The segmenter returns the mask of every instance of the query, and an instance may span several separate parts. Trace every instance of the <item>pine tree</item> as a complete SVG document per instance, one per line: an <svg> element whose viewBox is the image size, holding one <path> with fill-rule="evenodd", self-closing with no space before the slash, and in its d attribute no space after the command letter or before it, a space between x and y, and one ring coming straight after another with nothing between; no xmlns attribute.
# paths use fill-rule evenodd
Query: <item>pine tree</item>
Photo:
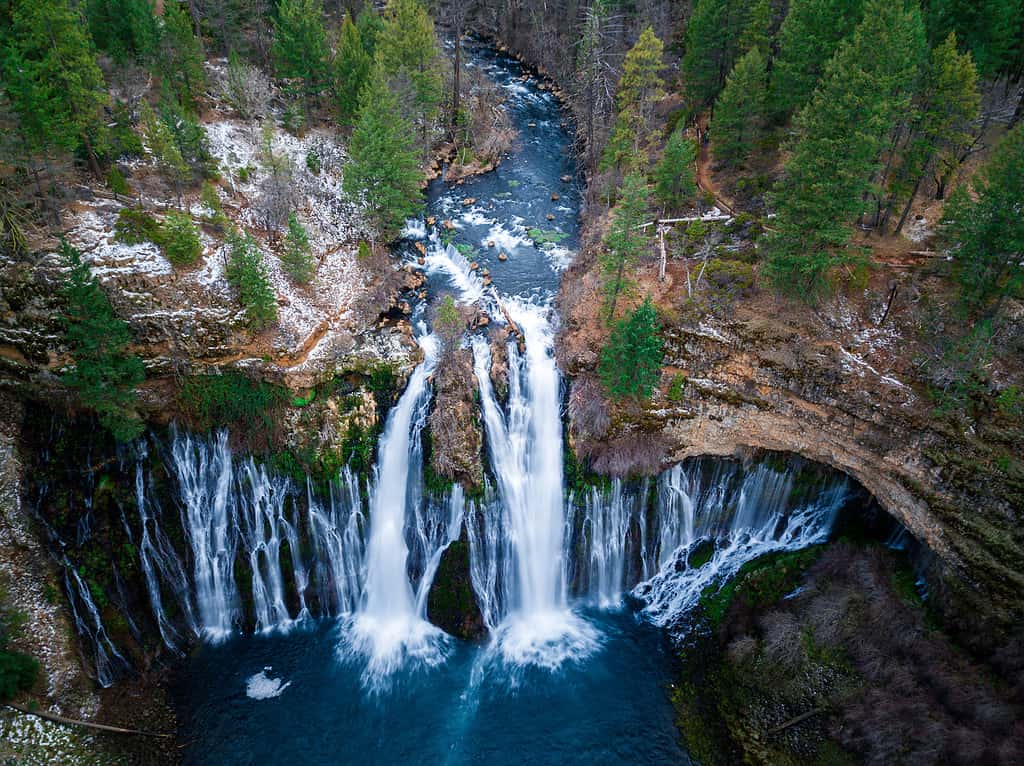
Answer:
<svg viewBox="0 0 1024 766"><path fill-rule="evenodd" d="M681 129L677 129L669 138L663 156L655 168L652 177L655 187L654 192L656 198L664 210L675 209L695 196L697 189L696 185L695 164L698 152L696 144L685 137Z"/></svg>
<svg viewBox="0 0 1024 766"><path fill-rule="evenodd" d="M152 0L88 0L84 5L90 33L98 49L108 53L119 65L131 60L148 62L155 56L160 38L160 32Z"/></svg>
<svg viewBox="0 0 1024 766"><path fill-rule="evenodd" d="M100 422L120 441L129 441L142 433L145 426L135 411L136 399L135 389L146 377L141 359L128 352L131 336L128 324L116 316L110 303L87 264L82 261L80 252L63 241L60 250L62 258L69 271L64 290L67 307L63 320L70 352L75 364L62 378L67 385L77 391L80 401L99 416Z"/></svg>
<svg viewBox="0 0 1024 766"><path fill-rule="evenodd" d="M609 395L618 399L629 397L648 400L659 379L664 347L655 309L649 297L627 318L621 320L615 325L607 345L602 349L598 369L604 388Z"/></svg>
<svg viewBox="0 0 1024 766"><path fill-rule="evenodd" d="M327 88L330 82L329 63L329 50L323 22L323 11L322 0L281 0L274 26L274 40L272 51L278 77L301 82L300 92L306 96L315 98Z"/></svg>
<svg viewBox="0 0 1024 766"><path fill-rule="evenodd" d="M610 166L646 164L645 150L650 137L655 104L665 96L664 82L659 73L663 68L663 43L654 33L652 28L648 27L643 32L625 59L616 97L618 114L605 157L605 165Z"/></svg>
<svg viewBox="0 0 1024 766"><path fill-rule="evenodd" d="M767 243L767 274L778 289L812 300L828 288L826 277L832 267L850 260L855 255L848 250L852 223L864 209L864 200L871 190L872 175L880 167L880 157L897 117L908 107L910 89L926 51L923 23L915 2L908 7L890 0L867 0L863 21L829 64L819 88L796 120L796 135L785 171L769 197L776 214Z"/></svg>
<svg viewBox="0 0 1024 766"><path fill-rule="evenodd" d="M851 34L861 19L863 0L793 0L779 32L779 52L773 63L770 104L777 121L782 122L808 102L826 67L842 40Z"/></svg>
<svg viewBox="0 0 1024 766"><path fill-rule="evenodd" d="M613 320L619 296L630 289L632 282L629 270L637 264L649 240L647 231L638 227L643 224L648 213L647 202L649 190L645 179L641 173L631 172L624 178L619 202L614 210L611 227L605 239L605 248L599 257L602 270L608 323Z"/></svg>
<svg viewBox="0 0 1024 766"><path fill-rule="evenodd" d="M366 51L358 29L350 16L346 16L342 24L334 66L334 98L339 121L342 125L349 126L353 125L358 112L359 96L369 76L372 65L371 55Z"/></svg>
<svg viewBox="0 0 1024 766"><path fill-rule="evenodd" d="M1012 73L1019 62L1024 4L1021 0L929 0L927 16L929 39L936 45L947 38L950 32L955 32L958 40L972 54L979 73L983 78L992 79L1004 73Z"/></svg>
<svg viewBox="0 0 1024 766"><path fill-rule="evenodd" d="M406 117L419 126L424 152L429 150L430 131L437 118L444 91L443 79L440 66L440 51L433 22L420 0L389 0L385 13L384 26L375 41L375 57L378 65L393 84L407 80L411 86L411 104Z"/></svg>
<svg viewBox="0 0 1024 766"><path fill-rule="evenodd" d="M11 24L1 38L3 71L2 84L13 108L19 116L22 136L32 151L73 151L81 147L97 180L104 178L95 154L106 133L101 108L109 101L102 75L97 65L92 43L77 11L65 0L14 0L11 9Z"/></svg>
<svg viewBox="0 0 1024 766"><path fill-rule="evenodd" d="M731 164L743 163L749 158L763 123L767 93L767 78L766 63L759 48L753 47L738 61L715 105L711 131L716 159Z"/></svg>
<svg viewBox="0 0 1024 766"><path fill-rule="evenodd" d="M1024 219L1021 215L1021 202L1024 198L1024 123L1005 135L981 170L973 178L969 190L966 185L959 187L951 199L944 216L944 235L951 245L956 265L963 307L971 311L986 311L994 315L998 311L999 303L1006 296L1024 294L1024 267L1021 262L1024 251Z"/></svg>
<svg viewBox="0 0 1024 766"><path fill-rule="evenodd" d="M251 328L261 330L273 323L277 317L277 304L274 292L267 273L262 253L254 239L247 233L232 231L226 237L229 252L226 273L228 279L238 292L240 302L244 308Z"/></svg>
<svg viewBox="0 0 1024 766"><path fill-rule="evenodd" d="M361 94L359 116L349 144L350 161L345 170L343 185L344 191L352 197L362 196L374 221L386 237L398 232L405 220L419 210L423 202L420 186L422 175L419 167L412 128L402 116L397 97L388 84L385 73L376 66Z"/></svg>
<svg viewBox="0 0 1024 766"><path fill-rule="evenodd" d="M755 48L759 50L763 58L767 61L771 53L771 42L772 10L769 0L757 0L751 8L747 22L738 44L739 52L745 53Z"/></svg>
<svg viewBox="0 0 1024 766"><path fill-rule="evenodd" d="M970 53L959 53L955 33L950 33L946 40L934 49L923 72L915 103L902 163L898 168L892 183L886 211L880 225L884 228L893 205L905 199L903 210L895 231L899 233L904 225L921 184L929 171L934 174L941 188L944 180L957 169L963 151L972 141L972 124L978 116L980 101L977 85L978 76Z"/></svg>
<svg viewBox="0 0 1024 766"><path fill-rule="evenodd" d="M681 65L682 77L690 106L695 111L712 102L723 86L727 76L741 52L740 41L750 19L750 6L748 0L697 0L686 31L685 52Z"/></svg>
<svg viewBox="0 0 1024 766"><path fill-rule="evenodd" d="M362 8L356 18L356 26L365 50L371 60L375 58L376 42L384 27L384 20L375 10L372 3L364 3Z"/></svg>
<svg viewBox="0 0 1024 766"><path fill-rule="evenodd" d="M178 0L165 0L157 69L163 79L164 85L172 90L180 103L190 108L205 85L204 55L200 41L193 32L191 18L188 12Z"/></svg>
<svg viewBox="0 0 1024 766"><path fill-rule="evenodd" d="M167 214L160 231L160 242L164 254L171 263L177 266L185 266L194 264L203 252L198 229L188 214L172 212Z"/></svg>
<svg viewBox="0 0 1024 766"><path fill-rule="evenodd" d="M293 212L288 217L288 232L285 239L285 248L281 260L284 268L294 282L301 284L307 284L311 281L314 271L314 266L308 234Z"/></svg>
<svg viewBox="0 0 1024 766"><path fill-rule="evenodd" d="M174 186L179 206L181 206L182 186L189 175L189 166L185 161L173 133L164 121L157 116L144 99L141 103L141 113L140 118L146 151L156 160L161 172Z"/></svg>

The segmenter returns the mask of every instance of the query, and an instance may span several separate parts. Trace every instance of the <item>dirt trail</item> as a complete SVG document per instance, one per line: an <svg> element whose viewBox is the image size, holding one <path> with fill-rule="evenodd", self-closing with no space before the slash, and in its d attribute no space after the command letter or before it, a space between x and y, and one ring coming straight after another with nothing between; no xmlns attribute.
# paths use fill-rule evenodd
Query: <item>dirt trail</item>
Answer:
<svg viewBox="0 0 1024 766"><path fill-rule="evenodd" d="M696 167L696 182L699 189L712 195L717 206L733 215L736 215L736 205L734 201L724 195L713 178L713 174L711 169L712 157L709 144L704 140L708 129L708 115L705 113L699 116L696 123L699 149Z"/></svg>

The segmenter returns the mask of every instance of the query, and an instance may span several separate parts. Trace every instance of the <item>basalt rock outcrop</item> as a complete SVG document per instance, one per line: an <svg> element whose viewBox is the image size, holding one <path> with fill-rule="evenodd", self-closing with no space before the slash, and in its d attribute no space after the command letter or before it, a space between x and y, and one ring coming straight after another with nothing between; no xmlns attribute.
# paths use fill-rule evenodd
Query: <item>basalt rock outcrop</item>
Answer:
<svg viewBox="0 0 1024 766"><path fill-rule="evenodd" d="M584 253L566 277L561 298L564 322L559 351L566 373L575 378L570 399L570 433L576 452L598 459L610 448L619 449L618 473L644 472L653 451L660 466L698 455L732 455L748 447L791 452L834 467L856 478L889 512L938 555L950 576L942 584L979 605L1002 626L1019 624L1024 606L1024 477L1019 455L1019 422L997 412L966 424L938 413L920 373L922 312L916 306L923 291L937 287L909 272L876 274L862 296L840 296L815 310L753 289L717 308L695 307L686 290L685 262L670 262L666 283L658 283L654 264L641 271L639 293L651 293L664 319L665 356L661 381L649 403L612 405L605 401L594 373L605 331L594 307L600 305L597 269ZM632 444L643 459L622 464L622 444ZM1021 306L1009 306L1011 327L1020 325ZM897 297L887 311L893 283L900 285Z"/></svg>

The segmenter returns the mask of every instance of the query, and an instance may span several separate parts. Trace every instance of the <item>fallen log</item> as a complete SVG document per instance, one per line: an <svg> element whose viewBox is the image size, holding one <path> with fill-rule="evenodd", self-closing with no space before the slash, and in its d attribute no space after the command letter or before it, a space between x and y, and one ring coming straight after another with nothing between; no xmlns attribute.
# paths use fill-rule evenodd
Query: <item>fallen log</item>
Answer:
<svg viewBox="0 0 1024 766"><path fill-rule="evenodd" d="M63 725L76 726L106 732L167 739L173 739L175 735L163 733L150 732L78 720L42 711L35 711L10 703L5 703L5 706L23 714L37 717L55 723Z"/></svg>

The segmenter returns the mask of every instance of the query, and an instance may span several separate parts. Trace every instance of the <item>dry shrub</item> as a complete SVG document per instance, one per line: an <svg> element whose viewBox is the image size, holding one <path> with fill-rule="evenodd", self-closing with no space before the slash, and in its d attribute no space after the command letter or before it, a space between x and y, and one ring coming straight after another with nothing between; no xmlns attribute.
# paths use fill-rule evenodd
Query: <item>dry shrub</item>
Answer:
<svg viewBox="0 0 1024 766"><path fill-rule="evenodd" d="M611 423L606 401L600 381L594 374L586 374L573 380L569 401L568 409L573 436L582 445L605 436Z"/></svg>
<svg viewBox="0 0 1024 766"><path fill-rule="evenodd" d="M599 474L617 477L640 476L652 476L660 471L667 457L670 448L669 441L661 434L652 434L632 432L601 443L590 453L592 469Z"/></svg>

